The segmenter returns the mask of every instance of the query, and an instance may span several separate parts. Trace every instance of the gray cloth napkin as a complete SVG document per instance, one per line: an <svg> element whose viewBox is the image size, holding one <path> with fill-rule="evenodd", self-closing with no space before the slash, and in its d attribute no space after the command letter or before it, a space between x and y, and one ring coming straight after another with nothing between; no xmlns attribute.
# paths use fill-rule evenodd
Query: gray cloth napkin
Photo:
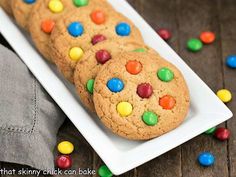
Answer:
<svg viewBox="0 0 236 177"><path fill-rule="evenodd" d="M47 94L20 59L11 51L0 45L0 161L16 163L30 166L31 167L42 170L54 168L54 163L53 150L56 143L56 135L65 118L65 116L50 97Z"/></svg>

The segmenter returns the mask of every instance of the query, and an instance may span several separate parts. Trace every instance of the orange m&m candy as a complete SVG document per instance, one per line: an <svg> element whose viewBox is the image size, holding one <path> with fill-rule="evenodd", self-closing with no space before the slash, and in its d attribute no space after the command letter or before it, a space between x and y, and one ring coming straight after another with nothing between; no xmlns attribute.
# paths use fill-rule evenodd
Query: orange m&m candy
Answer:
<svg viewBox="0 0 236 177"><path fill-rule="evenodd" d="M55 22L52 20L44 20L41 24L41 28L43 32L50 34L52 31L55 25Z"/></svg>
<svg viewBox="0 0 236 177"><path fill-rule="evenodd" d="M208 44L213 43L215 39L215 34L213 32L207 31L206 32L202 32L200 35L200 38L203 43Z"/></svg>
<svg viewBox="0 0 236 177"><path fill-rule="evenodd" d="M91 14L91 18L94 23L99 25L104 23L106 19L104 12L100 10L95 10L97 11L93 11Z"/></svg>
<svg viewBox="0 0 236 177"><path fill-rule="evenodd" d="M159 104L163 109L170 110L174 107L176 103L175 99L171 96L169 95L165 95L167 96L163 96L159 101Z"/></svg>
<svg viewBox="0 0 236 177"><path fill-rule="evenodd" d="M133 60L135 61L128 61L126 65L126 70L131 74L136 75L140 73L142 69L142 64L140 62Z"/></svg>

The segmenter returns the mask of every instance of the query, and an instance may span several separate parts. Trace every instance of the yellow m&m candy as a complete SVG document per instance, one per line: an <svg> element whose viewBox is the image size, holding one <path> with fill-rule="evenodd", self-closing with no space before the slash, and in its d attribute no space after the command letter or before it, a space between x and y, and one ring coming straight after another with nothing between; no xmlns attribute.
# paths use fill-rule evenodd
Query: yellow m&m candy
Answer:
<svg viewBox="0 0 236 177"><path fill-rule="evenodd" d="M130 115L132 113L133 109L132 105L128 102L120 102L117 106L117 111L122 117L126 117Z"/></svg>
<svg viewBox="0 0 236 177"><path fill-rule="evenodd" d="M70 49L69 54L71 60L76 61L80 60L82 57L84 53L82 49L79 47L74 47Z"/></svg>
<svg viewBox="0 0 236 177"><path fill-rule="evenodd" d="M232 95L230 91L226 89L222 89L218 91L217 94L218 98L223 102L226 103L230 101L231 101L232 97Z"/></svg>
<svg viewBox="0 0 236 177"><path fill-rule="evenodd" d="M59 13L63 11L64 7L61 1L59 0L50 0L49 4L48 5L48 6L51 11L51 12L55 13Z"/></svg>
<svg viewBox="0 0 236 177"><path fill-rule="evenodd" d="M67 154L65 155L70 154L74 151L74 146L71 142L67 141L61 141L63 142L59 143L57 147L59 152L62 154Z"/></svg>

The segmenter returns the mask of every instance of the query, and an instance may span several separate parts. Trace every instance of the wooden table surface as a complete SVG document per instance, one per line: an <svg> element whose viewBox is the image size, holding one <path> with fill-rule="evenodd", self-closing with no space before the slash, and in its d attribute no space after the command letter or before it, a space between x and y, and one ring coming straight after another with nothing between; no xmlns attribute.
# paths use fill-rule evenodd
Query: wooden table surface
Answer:
<svg viewBox="0 0 236 177"><path fill-rule="evenodd" d="M236 70L229 69L224 65L226 56L230 54L236 54L236 0L128 0L131 4L147 21L153 28L161 27L168 28L172 32L173 36L169 43L173 48L187 63L209 86L215 93L218 89L225 88L231 90L232 94L236 96ZM231 129L231 139L225 142L221 142L209 136L201 135L163 155L131 171L120 176L127 177L236 177L236 121L233 117L231 120L220 125ZM59 133L58 137L58 141L65 139L69 140L74 143L76 149L72 156L74 162L73 169L84 168L97 169L103 163L87 142L70 122L66 121ZM197 53L192 53L186 50L186 41L192 37L198 37L200 33L205 30L210 30L216 33L217 39L213 44L204 46L203 50ZM204 168L199 166L196 160L198 154L203 151L210 151L216 156L216 162L214 166L209 168ZM10 169L14 168L18 169L23 166L13 164L1 163L0 167ZM236 98L226 105L236 114ZM7 44L1 37L1 43Z"/></svg>

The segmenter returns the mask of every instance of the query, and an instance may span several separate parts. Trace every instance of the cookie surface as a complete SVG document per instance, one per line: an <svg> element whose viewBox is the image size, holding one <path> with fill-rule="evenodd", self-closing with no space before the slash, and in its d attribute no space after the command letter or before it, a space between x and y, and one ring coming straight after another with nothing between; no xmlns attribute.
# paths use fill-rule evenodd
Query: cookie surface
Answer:
<svg viewBox="0 0 236 177"><path fill-rule="evenodd" d="M35 3L41 0L12 0L11 2L11 6L13 14L18 25L23 28L23 29L28 30L28 24L30 13Z"/></svg>
<svg viewBox="0 0 236 177"><path fill-rule="evenodd" d="M0 6L10 15L12 15L11 2L11 0L0 0Z"/></svg>
<svg viewBox="0 0 236 177"><path fill-rule="evenodd" d="M54 59L57 66L61 72L67 79L73 83L73 79L74 71L76 64L82 57L83 53L87 51L91 46L96 45L99 41L106 40L113 40L118 43L123 45L126 43L130 43L137 40L137 43L143 43L142 37L138 29L125 17L113 9L108 9L101 5L99 6L94 6L90 8L84 9L80 9L73 11L65 16L60 20L58 22L52 33L50 45L52 57ZM116 34L116 26L121 22L126 22L130 27L130 34L126 36L121 36ZM79 23L83 28L83 33L79 35L70 34L72 33L68 29L72 23ZM75 57L71 57L71 50L76 48L78 52L74 51ZM96 19L96 13L103 17L102 19Z"/></svg>
<svg viewBox="0 0 236 177"><path fill-rule="evenodd" d="M73 9L81 8L91 6L93 6L98 3L105 2L107 1L103 0L98 0L82 1L85 2L89 2L85 4L83 4L77 3L81 1L73 0L41 0L33 7L29 22L29 30L31 34L33 40L37 48L44 57L49 60L53 62L50 56L49 39L55 25L58 19L62 17Z"/></svg>
<svg viewBox="0 0 236 177"><path fill-rule="evenodd" d="M147 47L142 44L134 43L128 43L125 45L118 44L118 43L114 41L113 41L108 40L101 42L92 47L86 52L85 53L82 59L78 63L75 70L74 75L74 80L77 92L83 104L91 111L95 112L94 104L92 99L93 95L93 84L96 77L102 66L108 61L112 59L122 52L127 51L135 51L150 52L155 53L153 50Z"/></svg>
<svg viewBox="0 0 236 177"><path fill-rule="evenodd" d="M113 60L111 60L104 65L96 77L94 86L93 99L97 113L103 124L116 134L129 139L138 140L147 140L161 135L179 126L181 122L185 119L189 109L189 94L187 86L183 77L179 70L174 66L159 56L158 55L146 53L126 52L118 56Z"/></svg>

